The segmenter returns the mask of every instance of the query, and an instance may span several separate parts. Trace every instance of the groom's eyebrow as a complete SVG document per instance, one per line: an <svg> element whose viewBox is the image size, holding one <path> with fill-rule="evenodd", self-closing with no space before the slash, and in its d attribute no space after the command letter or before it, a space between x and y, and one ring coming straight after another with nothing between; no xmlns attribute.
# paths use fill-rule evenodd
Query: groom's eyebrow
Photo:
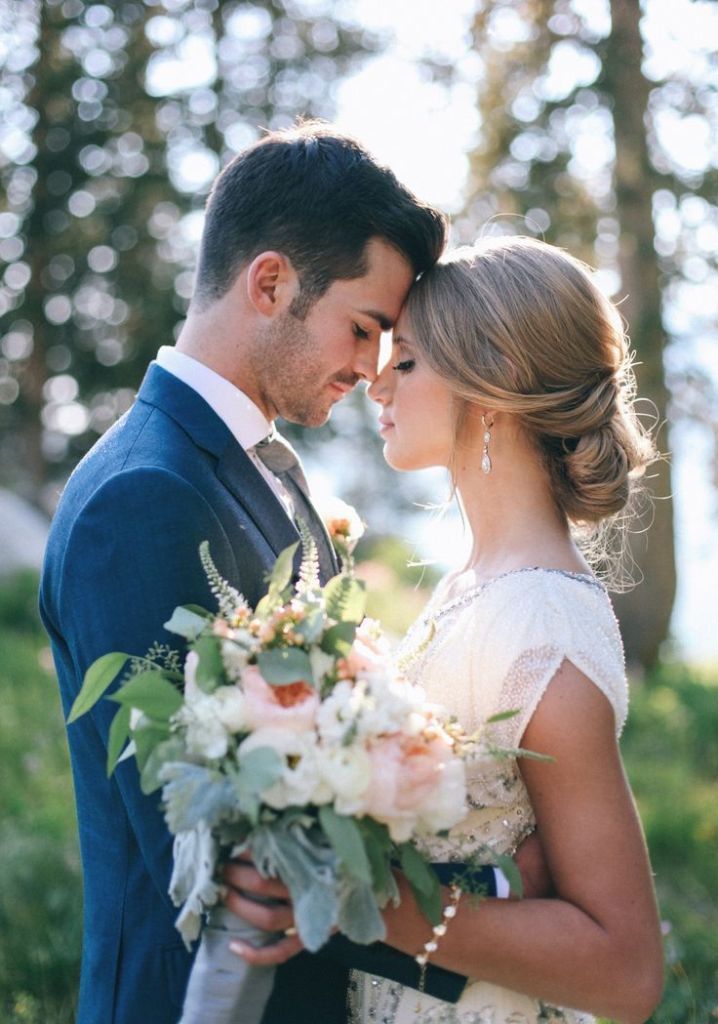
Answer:
<svg viewBox="0 0 718 1024"><path fill-rule="evenodd" d="M371 309L360 309L359 312L375 320L379 325L382 331L389 331L393 326L394 321L383 312Z"/></svg>

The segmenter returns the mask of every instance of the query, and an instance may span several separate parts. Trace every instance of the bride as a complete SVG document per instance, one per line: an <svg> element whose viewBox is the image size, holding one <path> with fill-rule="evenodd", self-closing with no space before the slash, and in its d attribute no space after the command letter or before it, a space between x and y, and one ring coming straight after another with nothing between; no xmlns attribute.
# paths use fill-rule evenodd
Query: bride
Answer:
<svg viewBox="0 0 718 1024"><path fill-rule="evenodd" d="M489 240L449 256L422 277L411 291L394 334L393 357L370 388L370 396L382 406L380 420L386 460L398 471L447 466L474 544L466 566L443 579L421 619L411 629L399 652L406 671L471 730L496 713L519 709L495 728L498 743L550 755L551 760L494 760L470 774L471 813L455 834L430 848L434 860L491 860L496 854L513 852L524 837L538 827L555 888L555 899L477 900L446 888L444 925L433 932L400 876L401 905L385 912L389 943L405 952L470 978L458 1005L451 1005L386 980L353 971L348 1001L356 1024L528 1024L559 1021L586 1024L597 1014L622 1022L644 1022L660 998L662 971L661 941L647 854L616 741L626 718L628 697L621 639L606 588L593 573L581 550L607 557L598 542L611 520L625 511L637 477L655 454L633 411L633 379L620 317L580 263L558 249L527 238ZM577 535L594 543L578 547Z"/></svg>

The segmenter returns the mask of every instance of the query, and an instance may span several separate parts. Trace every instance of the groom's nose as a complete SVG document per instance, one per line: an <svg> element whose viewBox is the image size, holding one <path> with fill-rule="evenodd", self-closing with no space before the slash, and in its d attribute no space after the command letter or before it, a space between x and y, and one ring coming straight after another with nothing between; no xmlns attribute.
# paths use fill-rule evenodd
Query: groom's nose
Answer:
<svg viewBox="0 0 718 1024"><path fill-rule="evenodd" d="M377 339L367 340L356 346L355 355L352 367L357 376L371 383L377 377L380 348L380 340L377 336Z"/></svg>
<svg viewBox="0 0 718 1024"><path fill-rule="evenodd" d="M384 404L389 400L390 394L390 388L392 377L391 361L389 358L380 370L373 378L367 391L368 396L374 401L380 404Z"/></svg>

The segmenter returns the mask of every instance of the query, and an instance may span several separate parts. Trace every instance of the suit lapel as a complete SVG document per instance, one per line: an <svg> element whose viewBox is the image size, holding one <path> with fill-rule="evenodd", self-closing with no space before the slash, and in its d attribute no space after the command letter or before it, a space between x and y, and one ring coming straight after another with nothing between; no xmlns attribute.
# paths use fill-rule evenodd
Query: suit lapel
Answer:
<svg viewBox="0 0 718 1024"><path fill-rule="evenodd" d="M275 494L227 426L198 393L155 363L151 363L137 397L139 401L156 407L171 417L188 435L197 447L212 454L217 461L217 477L253 521L276 555L299 539L298 533Z"/></svg>
<svg viewBox="0 0 718 1024"><path fill-rule="evenodd" d="M232 443L227 445L218 462L217 476L238 502L244 507L277 555L285 548L299 540L299 534L276 495L241 446L232 438Z"/></svg>

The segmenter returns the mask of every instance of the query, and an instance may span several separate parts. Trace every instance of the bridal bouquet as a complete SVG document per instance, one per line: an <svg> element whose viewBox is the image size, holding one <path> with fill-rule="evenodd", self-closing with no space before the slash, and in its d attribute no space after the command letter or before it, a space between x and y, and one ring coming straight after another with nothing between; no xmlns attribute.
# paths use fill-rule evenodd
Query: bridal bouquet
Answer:
<svg viewBox="0 0 718 1024"><path fill-rule="evenodd" d="M281 553L268 582L268 592L254 609L218 573L205 543L199 553L219 611L213 615L197 607L177 607L165 629L184 638L189 648L183 667L176 653L156 645L144 659L112 652L91 665L70 716L70 722L89 710L126 666L122 684L108 697L119 705L108 739L108 773L127 756L135 756L144 793L161 789L166 822L175 839L170 895L180 910L176 924L187 944L199 936L203 915L208 917L181 1021L231 1022L241 1001L243 1021L259 1020L272 986L271 969L249 967L228 952L229 931L257 944L277 939L248 926L223 907L215 874L219 863L248 849L260 874L280 878L291 893L297 930L306 949L317 951L336 927L354 942L371 943L385 937L381 908L398 896L391 866L400 865L430 921L438 922L441 908L439 882L414 842L457 825L467 812L463 755L470 744L459 728L398 675L377 625L364 618L364 586L354 575L345 530L344 570L323 587L318 582L316 551L310 536L303 535L304 554L297 584L291 585L296 544Z"/></svg>

